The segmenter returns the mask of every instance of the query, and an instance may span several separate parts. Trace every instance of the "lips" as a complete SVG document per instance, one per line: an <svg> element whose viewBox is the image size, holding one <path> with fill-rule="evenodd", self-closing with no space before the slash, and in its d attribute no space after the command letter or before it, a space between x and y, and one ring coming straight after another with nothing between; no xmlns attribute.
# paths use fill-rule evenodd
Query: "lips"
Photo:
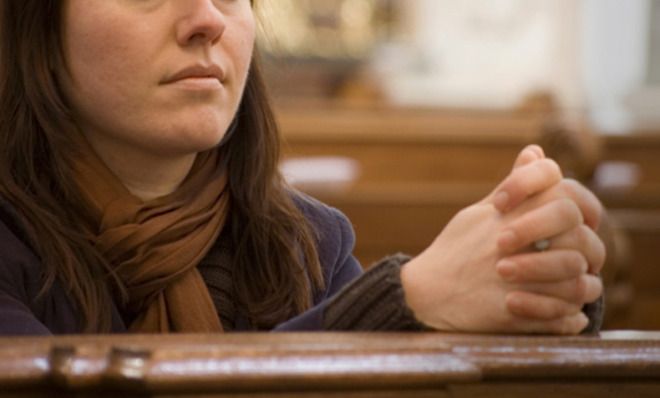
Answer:
<svg viewBox="0 0 660 398"><path fill-rule="evenodd" d="M196 64L185 68L165 78L160 84L170 84L186 80L205 79L216 79L218 82L223 83L225 79L225 74L223 69L219 66L215 64L207 65Z"/></svg>

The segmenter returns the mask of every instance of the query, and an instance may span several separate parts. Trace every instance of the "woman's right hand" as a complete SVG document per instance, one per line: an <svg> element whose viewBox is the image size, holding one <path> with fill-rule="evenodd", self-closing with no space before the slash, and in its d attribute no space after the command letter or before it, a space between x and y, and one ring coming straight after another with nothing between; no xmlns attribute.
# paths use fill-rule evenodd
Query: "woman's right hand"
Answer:
<svg viewBox="0 0 660 398"><path fill-rule="evenodd" d="M538 153L539 148L531 147L521 153L511 174L487 198L459 212L426 250L403 267L402 280L407 302L420 321L439 330L467 332L534 333L574 334L582 330L589 322L581 311L583 304L596 300L602 294L602 285L596 275L604 260L604 247L593 230L597 226L601 211L600 203L583 186L562 178L558 165ZM532 242L552 237L552 250L540 252L531 250Z"/></svg>

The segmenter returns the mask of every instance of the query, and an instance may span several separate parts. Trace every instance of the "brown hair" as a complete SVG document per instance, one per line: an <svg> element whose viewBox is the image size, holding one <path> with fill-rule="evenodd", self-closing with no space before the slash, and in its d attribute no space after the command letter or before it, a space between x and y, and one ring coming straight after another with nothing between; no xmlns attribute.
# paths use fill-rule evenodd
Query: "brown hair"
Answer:
<svg viewBox="0 0 660 398"><path fill-rule="evenodd" d="M91 225L92 220L71 177L69 158L76 152L70 133L77 128L59 88L55 72L64 68L61 46L62 1L57 0L0 1L0 196L11 203L24 218L28 241L44 264L44 293L57 278L62 282L81 312L81 332L106 332L110 326L109 309L113 295L120 299L124 291L121 282L114 277L110 267L93 247L90 233L80 232L80 225ZM255 58L251 66L243 98L236 119L236 130L218 150L228 163L232 207L227 228L234 250L233 279L238 309L250 319L255 328L269 328L309 308L314 293L323 288L324 282L318 258L315 233L292 199L292 192L287 188L278 171L279 151L279 134Z"/></svg>

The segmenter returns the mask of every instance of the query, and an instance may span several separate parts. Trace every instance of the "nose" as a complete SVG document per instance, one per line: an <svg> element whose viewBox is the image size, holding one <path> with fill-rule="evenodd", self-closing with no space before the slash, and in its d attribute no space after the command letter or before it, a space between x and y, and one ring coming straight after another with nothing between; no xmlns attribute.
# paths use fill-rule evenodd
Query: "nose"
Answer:
<svg viewBox="0 0 660 398"><path fill-rule="evenodd" d="M181 15L176 25L176 34L178 43L182 46L188 46L192 44L216 44L222 36L226 26L225 16L218 7L214 4L214 0L187 0L179 2L181 9Z"/></svg>

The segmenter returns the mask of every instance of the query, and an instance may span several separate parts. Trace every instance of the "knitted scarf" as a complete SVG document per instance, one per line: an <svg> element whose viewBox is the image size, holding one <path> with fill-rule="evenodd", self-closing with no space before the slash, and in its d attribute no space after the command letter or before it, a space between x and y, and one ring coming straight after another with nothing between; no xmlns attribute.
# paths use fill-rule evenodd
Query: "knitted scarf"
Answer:
<svg viewBox="0 0 660 398"><path fill-rule="evenodd" d="M93 231L95 246L112 267L128 291L127 310L133 319L129 327L130 332L148 333L187 332L191 333L220 332L222 327L211 297L197 266L215 242L224 225L229 208L226 171L220 165L217 150L199 154L186 179L176 191L164 197L143 201L130 193L127 189L87 144L87 148L74 163L75 178L83 194L98 221L98 231Z"/></svg>

